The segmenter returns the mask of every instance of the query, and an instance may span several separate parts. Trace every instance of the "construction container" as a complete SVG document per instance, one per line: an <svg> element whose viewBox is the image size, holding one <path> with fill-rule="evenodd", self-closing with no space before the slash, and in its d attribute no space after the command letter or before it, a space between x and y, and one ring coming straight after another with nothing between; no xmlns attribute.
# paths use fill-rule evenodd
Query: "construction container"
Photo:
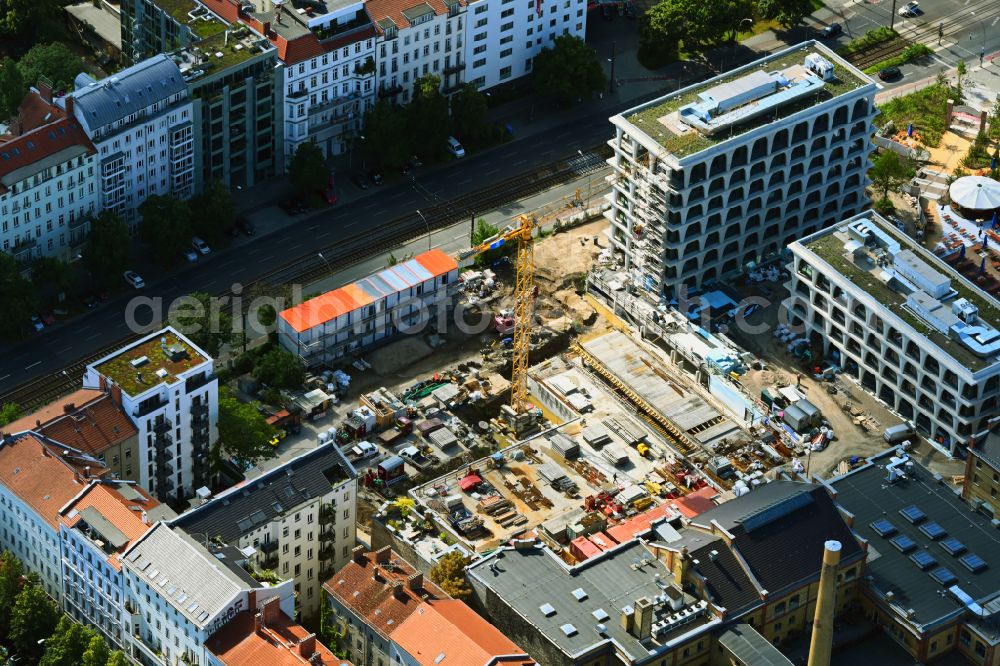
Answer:
<svg viewBox="0 0 1000 666"><path fill-rule="evenodd" d="M809 429L812 425L810 417L806 415L796 403L786 408L783 413L783 421L797 433L801 433Z"/></svg>
<svg viewBox="0 0 1000 666"><path fill-rule="evenodd" d="M822 415L819 409L812 403L808 400L804 399L795 403L795 406L803 411L811 426L816 427L820 425L822 419Z"/></svg>

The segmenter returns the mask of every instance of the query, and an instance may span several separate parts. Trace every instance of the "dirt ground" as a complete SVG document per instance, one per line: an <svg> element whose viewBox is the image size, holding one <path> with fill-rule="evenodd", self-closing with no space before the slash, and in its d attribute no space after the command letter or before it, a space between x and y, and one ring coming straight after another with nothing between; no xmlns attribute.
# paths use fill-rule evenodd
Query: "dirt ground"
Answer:
<svg viewBox="0 0 1000 666"><path fill-rule="evenodd" d="M768 291L771 305L752 314L748 323L768 325L768 333L753 336L745 335L734 329L729 331L728 335L764 362L764 370L752 370L741 378L741 382L756 396L766 387L778 385L795 385L798 378L800 391L818 407L837 437L826 450L809 455L808 467L809 473L829 477L841 461L852 456L867 457L889 448L880 435L885 427L901 422L887 407L862 389L850 379L842 377L833 383L814 380L803 372L796 359L787 353L782 343L770 334L778 324L779 304L788 294L780 285L763 283L754 286L761 295ZM964 465L961 461L952 461L924 441L914 449L914 456L921 463L946 476L963 473ZM855 424L845 405L848 401L879 425L867 431ZM831 386L837 390L834 394L827 391Z"/></svg>

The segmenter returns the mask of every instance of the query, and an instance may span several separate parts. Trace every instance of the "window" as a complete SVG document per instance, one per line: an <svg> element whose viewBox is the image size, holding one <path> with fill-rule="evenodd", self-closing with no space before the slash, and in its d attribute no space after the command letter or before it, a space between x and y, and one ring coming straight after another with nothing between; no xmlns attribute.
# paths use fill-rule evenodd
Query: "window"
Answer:
<svg viewBox="0 0 1000 666"><path fill-rule="evenodd" d="M512 8L504 10L501 14L501 18L507 18L513 16L514 12L514 8Z"/></svg>
<svg viewBox="0 0 1000 666"><path fill-rule="evenodd" d="M514 24L513 22L509 22L504 24L500 27L501 32L502 32L513 29Z"/></svg>
<svg viewBox="0 0 1000 666"><path fill-rule="evenodd" d="M488 23L488 19L484 18L480 19L475 23L474 28L480 28L486 26Z"/></svg>
<svg viewBox="0 0 1000 666"><path fill-rule="evenodd" d="M483 66L487 63L485 58L480 58L482 59L478 59L473 62L473 68L478 68Z"/></svg>
<svg viewBox="0 0 1000 666"><path fill-rule="evenodd" d="M484 40L487 36L487 32L483 32L481 33L475 34L473 39L476 42Z"/></svg>
<svg viewBox="0 0 1000 666"><path fill-rule="evenodd" d="M502 80L510 78L512 70L513 69L509 66L503 68L501 68L499 77L501 81Z"/></svg>
<svg viewBox="0 0 1000 666"><path fill-rule="evenodd" d="M488 4L484 3L476 7L474 13L478 15L484 13L488 11Z"/></svg>
<svg viewBox="0 0 1000 666"><path fill-rule="evenodd" d="M500 50L499 57L502 57L501 58L509 56L513 53L511 48L508 48L501 51Z"/></svg>
<svg viewBox="0 0 1000 666"><path fill-rule="evenodd" d="M501 45L509 43L513 40L513 35L508 35L501 38L500 43Z"/></svg>
<svg viewBox="0 0 1000 666"><path fill-rule="evenodd" d="M482 45L475 47L475 48L473 52L474 55L478 55L485 52L487 48L486 45Z"/></svg>

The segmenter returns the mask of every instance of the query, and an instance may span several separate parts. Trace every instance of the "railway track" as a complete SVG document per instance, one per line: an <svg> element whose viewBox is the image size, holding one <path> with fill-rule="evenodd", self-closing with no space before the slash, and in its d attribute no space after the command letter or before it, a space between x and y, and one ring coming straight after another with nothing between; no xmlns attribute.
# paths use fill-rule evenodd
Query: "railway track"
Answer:
<svg viewBox="0 0 1000 666"><path fill-rule="evenodd" d="M912 44L910 41L899 37L894 37L889 40L873 45L873 48L855 52L844 56L852 65L862 70L870 66L901 54L904 50Z"/></svg>
<svg viewBox="0 0 1000 666"><path fill-rule="evenodd" d="M256 288L266 289L293 283L308 284L329 273L331 265L339 270L464 219L493 210L506 204L544 191L550 188L600 170L606 166L604 160L611 155L611 149L603 142L579 155L557 161L530 172L501 181L481 190L423 208L424 218L414 213L401 216L384 222L376 229L363 232L329 245L314 248L304 255L264 274L242 288L245 294ZM80 387L81 378L88 364L127 346L142 335L136 334L122 338L87 355L61 371L30 380L0 395L0 404L15 403L25 412L50 402ZM215 296L233 296L228 289ZM231 298L222 310L231 312ZM242 303L243 315L248 303ZM320 252L327 261L318 258Z"/></svg>

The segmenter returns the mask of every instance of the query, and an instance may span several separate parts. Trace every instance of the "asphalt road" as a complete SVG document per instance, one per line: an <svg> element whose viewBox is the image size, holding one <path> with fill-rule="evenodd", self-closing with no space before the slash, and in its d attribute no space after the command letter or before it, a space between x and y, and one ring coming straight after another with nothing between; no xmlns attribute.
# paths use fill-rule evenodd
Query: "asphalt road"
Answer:
<svg viewBox="0 0 1000 666"><path fill-rule="evenodd" d="M610 133L608 116L616 110L602 112L537 136L524 138L416 175L416 183L405 182L369 189L367 196L292 223L267 236L259 236L225 250L214 252L176 274L149 283L144 290L117 294L103 306L10 347L0 359L0 391L9 390L36 377L58 371L131 333L125 314L140 298L152 303L165 319L171 301L193 292L222 293L236 283L245 284L299 256L315 260L313 248L327 246L380 223L431 205L486 188L498 181L576 154L577 149L586 149L606 140ZM144 316L140 323L148 325L148 306L136 311Z"/></svg>

